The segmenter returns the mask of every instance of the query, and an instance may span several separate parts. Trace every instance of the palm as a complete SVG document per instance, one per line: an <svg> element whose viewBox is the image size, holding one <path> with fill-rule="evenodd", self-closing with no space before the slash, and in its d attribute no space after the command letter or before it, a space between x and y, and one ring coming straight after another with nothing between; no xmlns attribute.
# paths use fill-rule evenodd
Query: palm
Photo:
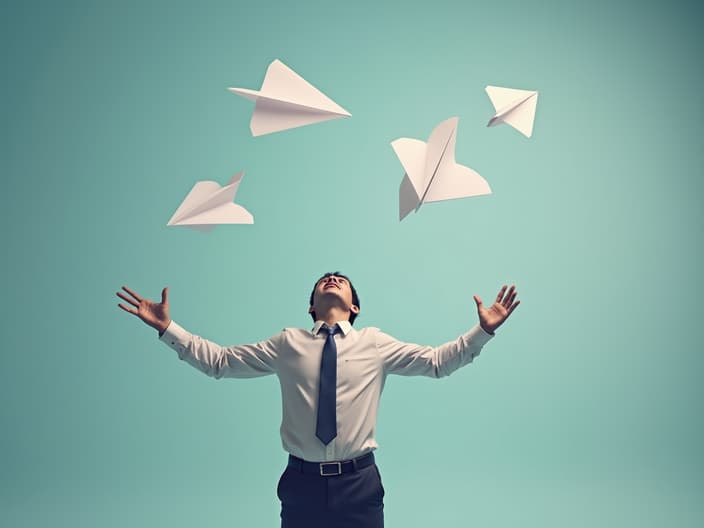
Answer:
<svg viewBox="0 0 704 528"><path fill-rule="evenodd" d="M480 322L487 326L494 326L499 324L505 320L508 314L508 310L502 305L498 303L494 303L491 307L487 308L482 307L479 311L479 316Z"/></svg>
<svg viewBox="0 0 704 528"><path fill-rule="evenodd" d="M146 323L152 326L162 320L168 317L168 305L166 304L154 302L148 299L143 299L139 304L136 315Z"/></svg>
<svg viewBox="0 0 704 528"><path fill-rule="evenodd" d="M155 328L160 332L164 331L170 322L168 298L168 288L162 289L162 298L160 303L144 298L126 286L121 287L128 295L121 292L117 292L117 296L127 302L131 307L121 303L117 305L122 309L138 317L147 324Z"/></svg>
<svg viewBox="0 0 704 528"><path fill-rule="evenodd" d="M477 307L480 324L485 331L492 333L505 321L521 302L516 300L517 292L514 285L507 290L507 286L504 285L499 292L494 303L488 308L484 307L480 298L475 295L474 297Z"/></svg>

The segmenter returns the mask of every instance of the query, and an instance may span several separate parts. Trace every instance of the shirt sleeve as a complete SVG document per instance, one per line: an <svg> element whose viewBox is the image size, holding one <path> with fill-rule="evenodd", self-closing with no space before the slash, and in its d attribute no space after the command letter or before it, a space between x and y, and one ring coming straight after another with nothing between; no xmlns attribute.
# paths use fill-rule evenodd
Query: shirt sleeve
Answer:
<svg viewBox="0 0 704 528"><path fill-rule="evenodd" d="M425 376L438 378L450 375L454 371L472 362L475 357L479 355L482 348L493 336L484 331L479 324L455 340L436 347L426 346L401 342L389 335L379 331L376 338L376 346L383 361L385 373L411 376Z"/></svg>
<svg viewBox="0 0 704 528"><path fill-rule="evenodd" d="M275 372L278 353L285 338L285 331L266 340L257 343L244 345L222 346L216 343L189 332L173 321L159 339L177 352L179 358L209 376L216 378L228 377L237 378L249 378L267 375Z"/></svg>

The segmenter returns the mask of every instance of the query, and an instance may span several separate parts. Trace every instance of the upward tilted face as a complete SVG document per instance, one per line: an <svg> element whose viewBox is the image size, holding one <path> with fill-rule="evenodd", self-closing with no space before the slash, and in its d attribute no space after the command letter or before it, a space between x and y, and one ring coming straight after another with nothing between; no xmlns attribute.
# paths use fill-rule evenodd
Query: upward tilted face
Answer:
<svg viewBox="0 0 704 528"><path fill-rule="evenodd" d="M339 298L348 306L352 304L352 294L349 281L346 278L335 275L329 275L331 276L324 277L318 282L315 289L314 304L317 297L319 300L321 296L331 295Z"/></svg>
<svg viewBox="0 0 704 528"><path fill-rule="evenodd" d="M354 321L359 310L359 300L353 286L348 278L338 273L326 273L316 284L311 295L309 312L315 321L315 310L324 307L336 306L344 309L350 311L350 324Z"/></svg>

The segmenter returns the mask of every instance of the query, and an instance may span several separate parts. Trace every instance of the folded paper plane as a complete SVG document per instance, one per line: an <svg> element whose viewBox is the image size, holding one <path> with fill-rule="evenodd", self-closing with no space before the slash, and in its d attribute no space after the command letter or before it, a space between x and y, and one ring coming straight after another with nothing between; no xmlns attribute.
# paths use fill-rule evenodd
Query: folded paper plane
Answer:
<svg viewBox="0 0 704 528"><path fill-rule="evenodd" d="M241 88L227 88L232 92L255 101L255 108L250 123L250 127L253 137L348 116L352 115L337 104L280 61L275 59L268 68L260 91Z"/></svg>
<svg viewBox="0 0 704 528"><path fill-rule="evenodd" d="M399 220L403 220L413 209L418 210L423 203L490 194L491 190L486 180L475 171L455 162L455 149L458 119L454 117L441 122L431 133L427 143L416 139L402 138L395 140L391 144L406 173L401 183L399 193Z"/></svg>
<svg viewBox="0 0 704 528"><path fill-rule="evenodd" d="M213 181L203 181L197 182L169 221L167 226L184 226L205 232L212 230L216 225L225 224L253 224L254 220L252 215L242 206L232 203L244 173L239 171L224 187Z"/></svg>
<svg viewBox="0 0 704 528"><path fill-rule="evenodd" d="M485 89L497 113L490 120L487 126L491 127L505 122L523 134L527 137L531 137L535 115L538 96L538 92L500 87L492 86L487 86Z"/></svg>

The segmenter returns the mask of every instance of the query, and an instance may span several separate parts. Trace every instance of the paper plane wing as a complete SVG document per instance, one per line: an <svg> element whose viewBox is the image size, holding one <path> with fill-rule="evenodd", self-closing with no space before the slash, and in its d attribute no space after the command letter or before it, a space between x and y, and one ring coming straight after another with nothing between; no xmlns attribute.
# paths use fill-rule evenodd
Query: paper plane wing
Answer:
<svg viewBox="0 0 704 528"><path fill-rule="evenodd" d="M448 160L450 164L454 164L455 155L456 133L459 118L453 117L442 122L433 129L428 140L425 167L425 187L421 199L421 203L425 201L425 197L428 191L432 186L438 174L438 170L441 165Z"/></svg>
<svg viewBox="0 0 704 528"><path fill-rule="evenodd" d="M535 115L538 97L537 91L534 96L529 97L527 100L510 111L503 116L502 120L528 137L532 136Z"/></svg>
<svg viewBox="0 0 704 528"><path fill-rule="evenodd" d="M488 85L485 89L497 113L501 113L520 102L537 93L538 92L533 91L492 86Z"/></svg>
<svg viewBox="0 0 704 528"><path fill-rule="evenodd" d="M261 90L257 91L240 88L229 88L229 90L249 99L256 101L255 109L250 123L250 128L253 136L257 136L352 115L279 60L275 60L268 67Z"/></svg>
<svg viewBox="0 0 704 528"><path fill-rule="evenodd" d="M167 224L171 226L183 225L206 231L219 224L253 224L253 216L241 206L232 203L244 173L240 172L233 177L228 184L223 187L212 181L205 181L197 182Z"/></svg>
<svg viewBox="0 0 704 528"><path fill-rule="evenodd" d="M340 117L349 117L351 114L328 97L279 60L275 60L269 65L260 93L265 97L284 101L311 108L336 114Z"/></svg>
<svg viewBox="0 0 704 528"><path fill-rule="evenodd" d="M166 225L178 225L179 221L187 217L189 212L195 210L201 204L207 201L207 199L218 191L222 187L214 181L202 181L196 183Z"/></svg>
<svg viewBox="0 0 704 528"><path fill-rule="evenodd" d="M225 203L198 214L193 215L183 219L172 225L185 226L196 228L200 230L208 231L216 225L231 224L254 224L253 217L246 209L239 205L232 203Z"/></svg>
<svg viewBox="0 0 704 528"><path fill-rule="evenodd" d="M456 163L455 156L456 135L458 118L454 117L441 122L432 132L427 143L415 139L401 138L392 142L392 146L406 172L399 188L399 220L403 220L413 209L418 210L423 203L488 194L492 192L487 182L476 171Z"/></svg>
<svg viewBox="0 0 704 528"><path fill-rule="evenodd" d="M493 126L505 122L522 133L527 137L531 137L537 104L538 92L534 91L507 88L492 86L487 86L486 91L497 113L490 120L487 126Z"/></svg>
<svg viewBox="0 0 704 528"><path fill-rule="evenodd" d="M250 123L250 129L253 136L258 136L317 123L340 118L341 115L300 105L279 101L272 99L260 98L256 101L255 108Z"/></svg>
<svg viewBox="0 0 704 528"><path fill-rule="evenodd" d="M439 140L446 141L433 177L423 198L423 202L433 202L489 194L491 190L486 180L471 168L458 164L455 159L455 152L458 118L451 118L437 127L434 132L444 129L443 133L439 135Z"/></svg>
<svg viewBox="0 0 704 528"><path fill-rule="evenodd" d="M424 180L424 171L427 146L425 142L416 139L406 138L400 138L390 143L405 170L405 174L400 186L399 193L399 220L401 220L420 205L420 197L425 193Z"/></svg>
<svg viewBox="0 0 704 528"><path fill-rule="evenodd" d="M424 202L434 202L460 198L491 194L490 187L485 179L472 169L458 164L451 166L443 167L439 172L433 183L428 190L425 197Z"/></svg>
<svg viewBox="0 0 704 528"><path fill-rule="evenodd" d="M454 117L444 121L433 129L427 143L416 139L402 138L396 140L391 144L406 172L399 190L399 215L401 220L414 209L418 209L426 200L426 196L436 177L438 168L445 158L454 160L454 152L456 132L458 118Z"/></svg>
<svg viewBox="0 0 704 528"><path fill-rule="evenodd" d="M250 100L256 101L260 97L260 92L255 90L247 89L243 88L239 88L229 87L228 90Z"/></svg>

